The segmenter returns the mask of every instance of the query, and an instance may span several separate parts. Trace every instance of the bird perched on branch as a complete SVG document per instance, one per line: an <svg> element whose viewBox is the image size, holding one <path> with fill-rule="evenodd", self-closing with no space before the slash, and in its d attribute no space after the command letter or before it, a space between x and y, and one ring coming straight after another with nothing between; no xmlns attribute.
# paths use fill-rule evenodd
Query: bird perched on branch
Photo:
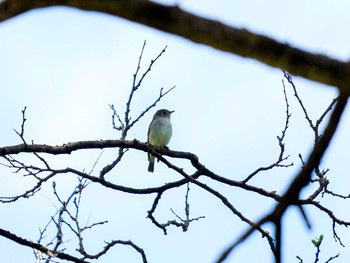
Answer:
<svg viewBox="0 0 350 263"><path fill-rule="evenodd" d="M148 133L148 138L147 142L151 145L156 146L166 146L169 142L171 138L172 134L172 125L170 120L171 114L175 111L170 111L166 109L162 109L157 111L154 115L152 120L149 126ZM153 173L154 169L154 163L155 157L148 153L148 158L149 162L148 171Z"/></svg>

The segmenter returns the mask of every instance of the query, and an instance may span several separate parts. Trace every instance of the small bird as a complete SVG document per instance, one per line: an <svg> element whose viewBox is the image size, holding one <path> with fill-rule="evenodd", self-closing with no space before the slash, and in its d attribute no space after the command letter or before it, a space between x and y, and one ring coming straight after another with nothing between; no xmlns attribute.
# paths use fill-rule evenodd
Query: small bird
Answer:
<svg viewBox="0 0 350 263"><path fill-rule="evenodd" d="M162 109L157 111L154 115L152 120L149 126L148 133L148 138L147 142L151 145L158 146L166 146L169 142L171 138L172 134L172 125L170 119L171 114L175 111L170 111L166 109ZM148 171L153 173L154 169L154 165L155 157L148 153L148 158L149 162Z"/></svg>

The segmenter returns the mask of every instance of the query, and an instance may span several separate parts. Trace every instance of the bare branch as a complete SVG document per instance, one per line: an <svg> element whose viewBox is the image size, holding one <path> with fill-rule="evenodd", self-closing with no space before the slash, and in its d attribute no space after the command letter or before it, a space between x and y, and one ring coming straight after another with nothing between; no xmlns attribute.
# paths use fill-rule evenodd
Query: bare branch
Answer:
<svg viewBox="0 0 350 263"><path fill-rule="evenodd" d="M350 94L350 87L346 85L350 82L349 66L348 63L333 59L326 56L307 52L267 37L262 35L255 34L245 29L240 29L229 26L217 21L208 19L192 14L181 9L177 6L167 6L152 1L142 0L133 0L125 1L121 0L111 1L103 1L67 0L63 2L58 0L32 0L28 1L10 0L6 0L0 3L0 21L4 21L15 16L33 9L53 6L58 5L63 5L77 8L85 10L91 10L105 13L117 16L155 28L169 33L184 37L194 42L204 44L225 52L229 52L240 56L252 58L276 68L282 68L293 74L321 83L337 87L345 94Z"/></svg>
<svg viewBox="0 0 350 263"><path fill-rule="evenodd" d="M258 231L262 234L262 237L266 238L269 244L272 251L274 252L275 250L274 243L272 238L269 234L268 232L261 228L261 226L256 224L250 220L246 217L231 204L227 198L217 191L205 184L193 179L195 175L190 176L183 171L183 170L176 167L167 162L160 156L159 159L166 163L168 167L175 170L187 179L192 183L198 186L206 191L210 193L217 198L222 201L223 204L236 216L241 220L249 225L253 228ZM211 172L203 166L201 170L197 172L199 177L199 174L204 173L204 174L208 173L212 174L212 172Z"/></svg>
<svg viewBox="0 0 350 263"><path fill-rule="evenodd" d="M41 185L57 174L69 174L78 175L79 183L67 198L62 198L56 190L56 185L53 181L53 192L60 206L40 234L38 245L44 240L49 226L54 226L56 230L54 238L51 239L46 247L46 252L34 248L38 259L46 253L48 262L59 253L63 253L62 245L67 241L63 238L66 230L74 235L78 242L77 250L83 258L77 260L97 259L103 255L116 244L128 245L140 253L144 262L148 262L142 248L130 241L114 240L107 242L105 247L96 254L91 254L85 250L83 239L83 232L107 223L106 221L82 224L79 219L80 203L83 190L92 182L98 183L108 188L132 194L157 194L148 213L148 218L166 234L168 225L180 227L186 232L190 223L205 217L190 218L189 195L189 182L218 198L233 215L249 225L249 230L220 256L220 263L239 244L245 240L251 233L258 231L267 241L278 263L281 261L281 253L282 231L281 219L289 206L294 205L298 206L305 220L309 224L302 205L312 205L327 214L333 220L333 235L336 241L343 245L335 229L336 225L350 226L350 222L343 221L335 216L332 211L316 202L315 198L321 194L329 193L337 197L347 198L327 190L328 180L325 176L328 170L320 170L319 165L322 157L328 146L338 124L347 101L347 95L342 95L337 99L333 100L314 125L297 92L290 75L284 70L285 76L294 89L294 94L298 101L310 126L315 132L315 146L306 164L300 156L303 167L302 171L297 175L285 194L281 196L274 191L270 192L246 183L258 173L277 167L288 167L292 165L282 163L290 157L285 155L285 146L284 142L290 119L289 105L285 86L283 81L283 89L286 106L286 119L280 136L277 137L280 149L277 161L268 166L259 168L241 182L225 178L216 174L205 167L193 153L172 151L166 148L151 146L136 140L130 141L125 140L129 129L138 121L167 94L176 87L170 89L163 93L163 88L160 89L159 97L133 121L130 115L131 105L134 94L138 89L154 63L165 51L166 46L151 63L141 77L137 79L146 42L145 42L140 53L137 68L133 77L133 83L126 106L124 121L117 113L113 105L109 105L113 111L112 120L113 128L122 131L121 140L108 140L75 142L58 146L27 144L24 137L25 107L22 113L22 119L21 132L16 132L21 138L24 144L0 148L0 155L8 162L7 167L37 180L37 184L21 195L0 198L4 202L13 202L20 198L28 198L40 190ZM105 175L119 163L124 155L130 149L135 149L151 153L171 169L182 175L184 179L164 184L157 187L138 189L115 184L105 179ZM64 169L52 169L46 160L37 153L60 154L69 154L74 150L118 148L119 154L113 162L107 165L100 171L99 176L95 176L93 172L100 155L89 173L82 172L69 167ZM274 200L278 202L273 211L257 223L251 220L235 207L232 201L211 186L201 182L203 176L224 184L244 189ZM167 190L187 184L187 189L185 197L185 215L184 219L171 209L176 218L160 224L153 215L162 196ZM15 154L32 153L41 161L39 166L28 165L11 157ZM195 170L192 174L173 164L165 156L189 160ZM311 182L319 182L319 187L306 200L299 200L300 191ZM323 136L319 136L319 126L335 104L336 105ZM275 239L262 227L265 222L272 222L275 226ZM318 180L312 180L311 175L315 170ZM120 126L115 126L118 119Z"/></svg>
<svg viewBox="0 0 350 263"><path fill-rule="evenodd" d="M119 148L118 155L116 159L110 164L106 165L101 171L100 174L100 178L103 179L104 179L105 175L111 171L122 159L122 158L124 155L129 149Z"/></svg>
<svg viewBox="0 0 350 263"><path fill-rule="evenodd" d="M339 254L336 255L331 257L326 261L324 262L326 263L330 262L335 259L339 257L341 255Z"/></svg>
<svg viewBox="0 0 350 263"><path fill-rule="evenodd" d="M164 234L167 235L167 227L171 226L172 225L177 227L181 227L184 232L186 232L191 222L196 221L200 219L205 218L204 216L200 216L195 218L190 218L189 205L188 201L189 187L189 183L187 183L187 189L185 199L185 214L186 218L184 219L183 219L175 213L173 209L171 208L172 213L181 221L179 222L175 220L170 220L166 223L159 223L153 215L155 211L163 193L164 192L159 192L153 202L152 208L148 211L148 215L147 218L149 218L152 222L155 225L159 228L162 229Z"/></svg>
<svg viewBox="0 0 350 263"><path fill-rule="evenodd" d="M135 72L133 75L133 79L132 86L126 106L124 117L124 122L123 122L115 109L113 104L109 106L113 110L112 118L112 122L113 128L122 132L121 136L121 140L125 140L128 132L133 126L136 123L153 107L161 100L161 98L168 94L174 87L163 93L163 88L161 88L160 94L156 101L144 110L135 120L131 121L132 119L130 115L131 108L131 104L133 97L135 93L141 86L142 82L150 71L153 65L161 56L166 51L166 47L161 51L155 59L152 59L148 67L139 80L136 80L141 66L141 62L144 51L146 45L146 41L144 41L138 61L137 67ZM121 161L123 156L129 150L120 147L118 152L118 156L112 163L107 165L101 170L100 174L100 178L104 179L105 175L109 172ZM115 123L115 118L117 118L120 124L121 125L117 127Z"/></svg>
<svg viewBox="0 0 350 263"><path fill-rule="evenodd" d="M115 240L113 240L109 242L106 242L106 245L102 251L97 254L88 256L89 257L92 259L97 259L102 256L106 254L112 247L118 244L129 246L130 246L140 253L142 258L143 262L146 263L148 262L144 250L135 244L131 241Z"/></svg>
<svg viewBox="0 0 350 263"><path fill-rule="evenodd" d="M130 114L130 109L132 100L135 93L139 88L141 86L142 82L150 71L154 63L160 58L163 53L165 53L167 47L166 47L159 53L155 59L152 59L148 67L139 80L137 82L137 75L138 75L143 54L146 45L146 41L144 41L143 47L142 47L138 62L137 68L133 76L133 81L132 86L127 103L126 104L126 109L124 119L124 124L125 126L123 130L122 129L122 134L121 139L125 139L127 135L128 130L151 108L154 106L151 106L147 109L137 118L132 122L130 123L131 119ZM169 92L169 91L162 95L158 99L154 104L154 105L165 95Z"/></svg>
<svg viewBox="0 0 350 263"><path fill-rule="evenodd" d="M287 191L281 198L279 203L275 206L274 211L263 218L254 226L253 226L240 238L226 249L221 255L218 262L222 262L232 251L256 229L256 226L260 226L267 222L274 222L276 229L276 255L275 253L276 263L281 263L281 257L281 219L287 209L291 205L299 205L299 195L301 191L311 180L312 171L318 166L334 134L347 103L348 96L341 94L327 126L325 130L324 134L316 144L307 162L299 174L294 179ZM337 237L336 232L334 237Z"/></svg>
<svg viewBox="0 0 350 263"><path fill-rule="evenodd" d="M0 235L13 241L24 246L29 247L38 251L40 251L45 254L53 256L60 259L67 260L72 262L81 263L88 263L88 261L83 260L62 252L57 252L49 249L41 245L23 238L16 235L6 230L0 228Z"/></svg>
<svg viewBox="0 0 350 263"><path fill-rule="evenodd" d="M319 118L320 119L316 120L316 127L320 127L319 126L323 121L324 119L330 111L331 111L338 100L338 98L335 98L335 100L334 98L330 104Z"/></svg>
<svg viewBox="0 0 350 263"><path fill-rule="evenodd" d="M242 183L246 183L256 175L261 172L270 170L274 168L281 167L289 167L294 165L293 163L285 164L282 163L287 160L289 158L289 154L288 156L284 156L285 150L285 146L284 141L288 127L289 127L289 122L291 115L289 111L289 105L285 86L284 82L282 79L284 98L286 106L286 115L285 124L280 136L277 136L278 142L279 148L280 146L280 151L277 159L278 160L273 163L267 166L258 168L244 179L243 181L242 179Z"/></svg>
<svg viewBox="0 0 350 263"><path fill-rule="evenodd" d="M328 188L328 184L326 185L325 186L322 193L322 197L324 197L325 194L327 194L331 195L335 197L338 197L344 199L348 199L350 198L350 194L346 195L339 194L329 190Z"/></svg>
<svg viewBox="0 0 350 263"><path fill-rule="evenodd" d="M24 141L22 142L26 142L24 140L24 126L27 119L25 117L25 113L27 108L26 105L22 111L22 118L21 131L20 133L15 130L14 130L19 137Z"/></svg>
<svg viewBox="0 0 350 263"><path fill-rule="evenodd" d="M121 131L125 129L125 125L118 114L113 104L111 104L109 105L112 111L113 111L112 118L112 125L113 129L115 129L119 131ZM115 119L117 118L120 124L120 126L116 126Z"/></svg>
<svg viewBox="0 0 350 263"><path fill-rule="evenodd" d="M328 113L330 113L338 99L338 98L333 99L329 105L321 115L315 122L315 124L309 116L305 107L298 93L295 85L291 76L283 69L284 76L292 87L294 92L294 95L303 111L306 119L308 123L314 134L314 145L318 142L322 135L320 135L319 128L320 124L321 124ZM319 167L320 166L316 166L314 170L316 175L319 178L316 180L311 180L311 182L319 182L319 187L309 197L309 199L315 199L318 195L324 191L329 183L328 179L325 176L328 171L328 169L321 171ZM302 158L301 154L298 155L301 160L303 168L305 164Z"/></svg>
<svg viewBox="0 0 350 263"><path fill-rule="evenodd" d="M160 92L158 98L149 106L141 113L140 114L130 125L130 128L146 114L151 108L155 107L158 102L166 95L176 87L177 86L173 86L173 87L169 89L165 92L163 94L163 88L160 89Z"/></svg>
<svg viewBox="0 0 350 263"><path fill-rule="evenodd" d="M78 184L66 199L61 198L56 189L56 184L53 182L53 192L61 207L57 211L55 215L50 220L43 230L40 231L40 236L38 242L43 242L44 238L44 234L51 223L53 223L56 229L56 234L53 240L49 242L47 246L53 246L52 251L57 252L60 246L65 243L64 238L67 234L64 230L63 225L67 226L70 231L75 235L78 240L78 246L77 251L82 255L82 259L97 259L106 254L114 245L119 244L130 246L140 253L144 262L147 262L146 256L144 252L141 248L130 241L114 240L110 242L106 242L106 246L102 250L95 254L91 254L86 251L84 245L83 233L87 230L89 230L97 226L107 223L107 221L102 221L82 226L80 220L80 203L83 191L89 184L87 180L82 178L78 178L79 180ZM55 254L48 253L47 256L47 262L51 261Z"/></svg>
<svg viewBox="0 0 350 263"><path fill-rule="evenodd" d="M13 196L4 197L0 197L0 202L3 203L9 203L14 202L21 198L29 198L35 195L41 188L44 183L48 181L56 175L56 173L55 172L47 171L48 175L41 177L39 175L44 172L39 168L32 166L28 166L23 163L20 162L10 156L4 156L3 158L9 163L8 165L2 164L2 165L7 167L11 169L15 169L17 173L21 171L23 171L27 173L23 175L25 176L33 176L37 181L36 185L35 185L31 188L27 190L22 194L17 195Z"/></svg>

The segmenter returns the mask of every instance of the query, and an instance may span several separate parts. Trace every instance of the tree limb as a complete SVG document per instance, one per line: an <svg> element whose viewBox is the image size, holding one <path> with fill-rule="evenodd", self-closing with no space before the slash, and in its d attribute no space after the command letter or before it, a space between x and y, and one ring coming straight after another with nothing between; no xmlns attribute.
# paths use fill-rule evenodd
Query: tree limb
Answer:
<svg viewBox="0 0 350 263"><path fill-rule="evenodd" d="M16 235L6 230L0 228L0 236L6 237L7 238L17 243L40 251L45 254L58 258L70 261L72 262L87 263L88 261L83 260L62 252L54 251L51 250L41 245L23 238Z"/></svg>
<svg viewBox="0 0 350 263"><path fill-rule="evenodd" d="M324 132L324 134L316 144L308 159L307 163L303 167L299 174L297 174L284 195L280 196L279 202L275 207L272 213L269 214L260 220L255 226L260 226L267 222L271 222L275 225L276 231L275 235L276 237L276 251L275 258L277 263L281 263L281 234L282 236L281 221L283 216L288 207L292 205L299 205L303 203L299 199L300 192L311 180L312 171L318 166L333 137L347 103L348 98L345 94L340 94L338 101L333 111L327 126ZM223 262L232 251L235 248L253 233L256 227L252 227L246 232L240 238L227 248L220 256L217 262ZM328 213L328 212L320 206L315 205L320 209ZM335 219L333 217L333 224L335 223ZM346 224L343 220L341 223Z"/></svg>
<svg viewBox="0 0 350 263"><path fill-rule="evenodd" d="M219 50L232 53L240 56L255 59L270 66L284 69L293 74L321 83L337 87L346 95L350 95L350 87L346 85L350 80L350 69L349 64L323 55L307 52L284 43L279 42L271 38L250 32L245 29L240 29L232 27L220 22L204 18L184 11L177 6L168 6L145 0L88 0L10 0L5 0L0 5L0 22L6 20L33 9L54 6L68 6L90 11L96 11L109 14L116 16L186 38L194 42L204 44Z"/></svg>

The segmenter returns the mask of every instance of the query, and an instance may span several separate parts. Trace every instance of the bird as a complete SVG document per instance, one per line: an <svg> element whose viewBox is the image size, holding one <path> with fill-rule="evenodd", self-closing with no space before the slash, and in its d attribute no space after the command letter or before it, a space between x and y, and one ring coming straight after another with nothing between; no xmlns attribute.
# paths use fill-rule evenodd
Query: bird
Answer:
<svg viewBox="0 0 350 263"><path fill-rule="evenodd" d="M151 122L148 129L148 136L147 140L148 144L155 146L166 146L169 142L172 136L172 125L170 120L171 114L175 111L170 111L166 109L160 109L155 113ZM148 172L154 172L154 165L155 157L149 153L148 154L148 162L149 160Z"/></svg>

